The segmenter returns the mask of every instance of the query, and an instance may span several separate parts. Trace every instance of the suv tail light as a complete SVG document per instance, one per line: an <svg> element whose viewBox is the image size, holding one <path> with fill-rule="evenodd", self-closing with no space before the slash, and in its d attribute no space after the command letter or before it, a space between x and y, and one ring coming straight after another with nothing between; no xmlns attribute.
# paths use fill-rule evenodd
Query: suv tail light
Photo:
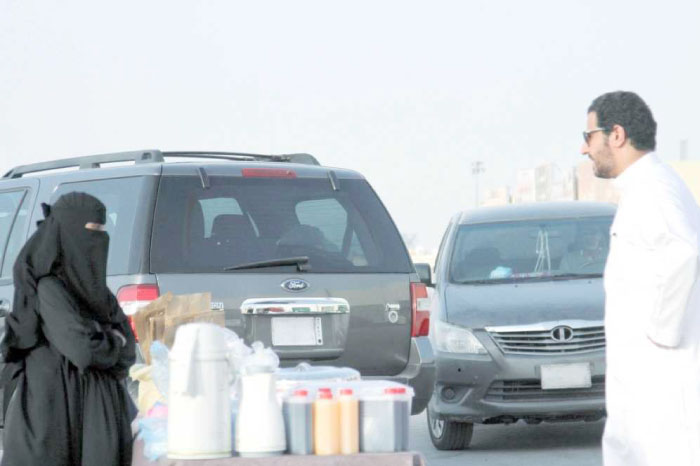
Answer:
<svg viewBox="0 0 700 466"><path fill-rule="evenodd" d="M117 295L117 299L124 312L127 316L132 329L137 339L139 338L136 332L133 316L138 310L144 307L149 303L159 297L159 289L157 285L149 284L142 284L138 285L129 285L121 287L118 291Z"/></svg>
<svg viewBox="0 0 700 466"><path fill-rule="evenodd" d="M421 283L411 283L412 320L412 337L424 336L428 336L430 323L430 308L426 284Z"/></svg>
<svg viewBox="0 0 700 466"><path fill-rule="evenodd" d="M286 169L262 168L243 168L242 171L242 176L248 178L279 178L292 179L297 177L296 172L292 170Z"/></svg>

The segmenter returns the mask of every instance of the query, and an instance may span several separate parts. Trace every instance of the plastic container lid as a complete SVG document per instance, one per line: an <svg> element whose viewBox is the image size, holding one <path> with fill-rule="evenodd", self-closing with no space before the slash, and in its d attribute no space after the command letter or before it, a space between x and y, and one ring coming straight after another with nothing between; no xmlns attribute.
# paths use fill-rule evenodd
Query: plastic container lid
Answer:
<svg viewBox="0 0 700 466"><path fill-rule="evenodd" d="M293 392L293 396L306 397L308 396L308 390L302 389L298 389L300 390L296 390Z"/></svg>
<svg viewBox="0 0 700 466"><path fill-rule="evenodd" d="M387 388L384 390L385 394L398 395L405 395L406 393L406 389L402 387L389 387L391 388Z"/></svg>
<svg viewBox="0 0 700 466"><path fill-rule="evenodd" d="M318 398L321 399L332 399L333 397L332 393L330 391L319 391Z"/></svg>
<svg viewBox="0 0 700 466"><path fill-rule="evenodd" d="M361 380L360 372L354 369L345 367L319 366L312 366L307 363L301 363L296 366L291 368L281 368L277 370L277 376L278 380L302 382L307 382L316 381L320 382L327 381L329 382L336 381L340 382L345 381L357 381Z"/></svg>
<svg viewBox="0 0 700 466"><path fill-rule="evenodd" d="M340 390L340 395L343 396L352 396L354 392L353 391L352 389L348 388L344 388Z"/></svg>

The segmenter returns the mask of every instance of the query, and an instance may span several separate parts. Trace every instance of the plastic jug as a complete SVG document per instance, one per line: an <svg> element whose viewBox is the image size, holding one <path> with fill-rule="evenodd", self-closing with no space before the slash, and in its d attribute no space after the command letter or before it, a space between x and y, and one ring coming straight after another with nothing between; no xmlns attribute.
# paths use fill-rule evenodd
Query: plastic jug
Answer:
<svg viewBox="0 0 700 466"><path fill-rule="evenodd" d="M229 365L224 337L220 327L205 323L194 323L178 327L173 347L169 355L170 377L169 390L168 443L168 457L176 459L200 459L228 457L232 455L231 435L231 415L229 391Z"/></svg>
<svg viewBox="0 0 700 466"><path fill-rule="evenodd" d="M318 390L317 398L313 405L314 451L316 455L336 455L340 454L340 406L337 399L334 398L330 389L322 388Z"/></svg>
<svg viewBox="0 0 700 466"><path fill-rule="evenodd" d="M253 367L244 368L240 378L241 382L241 395L235 429L236 433L236 451L243 457L257 457L278 455L283 454L286 448L285 430L282 411L276 395L276 378L274 372L263 371L259 372Z"/></svg>
<svg viewBox="0 0 700 466"><path fill-rule="evenodd" d="M384 388L377 386L368 389L360 402L360 448L363 453L388 453L398 451L397 439L397 429L395 413L395 405L393 396Z"/></svg>
<svg viewBox="0 0 700 466"><path fill-rule="evenodd" d="M307 390L298 389L294 391L284 402L283 407L287 444L287 452L296 455L309 455L314 453L313 444L313 418L312 403Z"/></svg>
<svg viewBox="0 0 700 466"><path fill-rule="evenodd" d="M355 396L353 390L348 388L344 388L340 390L339 402L340 420L340 453L345 455L350 454L354 454L359 452L359 404L358 400Z"/></svg>
<svg viewBox="0 0 700 466"><path fill-rule="evenodd" d="M412 395L410 395L404 387L393 387L385 389L385 393L391 396L394 402L395 440L395 451L408 451L409 445L409 427L411 412Z"/></svg>

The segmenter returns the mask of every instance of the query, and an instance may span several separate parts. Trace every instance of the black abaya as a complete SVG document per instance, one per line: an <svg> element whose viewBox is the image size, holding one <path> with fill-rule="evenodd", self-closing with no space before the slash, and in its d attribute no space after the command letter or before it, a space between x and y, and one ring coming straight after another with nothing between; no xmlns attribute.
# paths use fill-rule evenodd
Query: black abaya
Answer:
<svg viewBox="0 0 700 466"><path fill-rule="evenodd" d="M37 465L74 466L125 466L130 464L132 438L130 426L136 411L122 381L135 358L135 340L128 323L113 294L107 289L105 280L107 233L84 230L86 222L104 223L104 206L91 196L73 193L61 198L20 255L15 268L16 301L3 344L3 351L7 364L5 378L11 377L16 386L8 405L5 421L3 466Z"/></svg>

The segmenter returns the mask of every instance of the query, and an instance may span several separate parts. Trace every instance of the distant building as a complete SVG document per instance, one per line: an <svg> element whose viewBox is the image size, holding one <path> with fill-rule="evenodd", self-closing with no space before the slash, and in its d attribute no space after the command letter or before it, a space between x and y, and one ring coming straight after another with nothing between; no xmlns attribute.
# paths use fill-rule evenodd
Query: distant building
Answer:
<svg viewBox="0 0 700 466"><path fill-rule="evenodd" d="M538 202L560 200L575 200L574 177L572 171L564 172L555 164L549 163L537 166L533 169L521 170L516 173L516 187L513 196L512 203Z"/></svg>
<svg viewBox="0 0 700 466"><path fill-rule="evenodd" d="M503 205L508 204L512 202L509 187L505 186L501 187L490 189L485 190L484 197L483 201L481 202L481 206L490 206Z"/></svg>
<svg viewBox="0 0 700 466"><path fill-rule="evenodd" d="M512 203L524 203L533 202L536 200L535 187L535 169L527 169L525 170L519 170L516 174L516 182L512 198Z"/></svg>
<svg viewBox="0 0 700 466"><path fill-rule="evenodd" d="M615 188L611 179L602 179L595 176L592 161L583 159L574 169L567 172L562 172L556 164L543 164L531 169L525 169L517 171L515 185L511 192L507 186L486 190L483 202L483 206L559 200L579 200L617 203L619 199L619 194ZM679 174L690 188L700 205L700 161L678 160L669 163Z"/></svg>
<svg viewBox="0 0 700 466"><path fill-rule="evenodd" d="M612 184L612 180L598 178L594 175L593 164L591 160L585 160L578 164L575 170L576 176L576 199L584 201L596 201L617 203L619 199L619 195Z"/></svg>

